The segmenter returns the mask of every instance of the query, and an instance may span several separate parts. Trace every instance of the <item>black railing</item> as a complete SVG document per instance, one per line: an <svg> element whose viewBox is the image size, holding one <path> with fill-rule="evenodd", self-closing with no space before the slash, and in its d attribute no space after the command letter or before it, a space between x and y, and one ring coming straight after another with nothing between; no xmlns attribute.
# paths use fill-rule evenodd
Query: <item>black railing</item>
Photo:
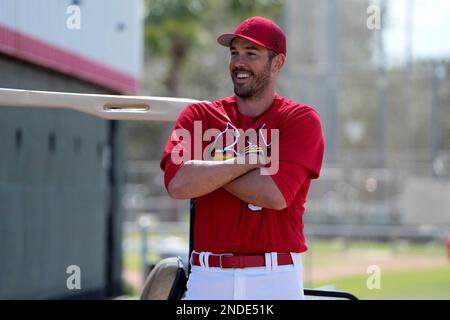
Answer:
<svg viewBox="0 0 450 320"><path fill-rule="evenodd" d="M312 289L304 289L304 295L307 296L311 296L329 298L334 298L352 300L360 300L355 296L347 292L330 290Z"/></svg>

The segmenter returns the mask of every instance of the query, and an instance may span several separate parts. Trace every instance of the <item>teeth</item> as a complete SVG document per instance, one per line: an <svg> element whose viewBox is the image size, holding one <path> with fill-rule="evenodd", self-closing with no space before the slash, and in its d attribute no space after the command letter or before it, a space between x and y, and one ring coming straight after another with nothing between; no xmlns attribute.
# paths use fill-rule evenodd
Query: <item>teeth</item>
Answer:
<svg viewBox="0 0 450 320"><path fill-rule="evenodd" d="M249 77L251 75L248 73L238 73L236 77L239 79L244 79Z"/></svg>

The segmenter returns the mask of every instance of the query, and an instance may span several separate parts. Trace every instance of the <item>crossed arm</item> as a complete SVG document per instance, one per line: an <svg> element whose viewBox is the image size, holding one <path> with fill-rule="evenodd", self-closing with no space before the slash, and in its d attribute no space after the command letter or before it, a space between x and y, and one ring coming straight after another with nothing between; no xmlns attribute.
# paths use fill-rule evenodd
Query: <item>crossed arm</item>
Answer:
<svg viewBox="0 0 450 320"><path fill-rule="evenodd" d="M261 207L279 210L285 209L286 205L284 197L270 176L266 175L261 175L259 168L264 166L263 161L252 164L247 161L243 164L236 163L235 158L221 161L193 160L188 160L172 179L168 186L168 192L173 198L182 199L187 199L202 196L211 192L221 187L235 196L244 201Z"/></svg>

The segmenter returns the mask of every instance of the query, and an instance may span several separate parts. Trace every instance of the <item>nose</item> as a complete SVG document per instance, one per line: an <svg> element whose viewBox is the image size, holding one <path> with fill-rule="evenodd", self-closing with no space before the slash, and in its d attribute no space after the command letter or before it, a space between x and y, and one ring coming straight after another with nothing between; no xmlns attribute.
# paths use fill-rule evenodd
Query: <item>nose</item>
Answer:
<svg viewBox="0 0 450 320"><path fill-rule="evenodd" d="M230 61L230 66L234 69L243 68L247 68L247 65L244 57L242 56L244 55L234 54L236 55L232 55Z"/></svg>

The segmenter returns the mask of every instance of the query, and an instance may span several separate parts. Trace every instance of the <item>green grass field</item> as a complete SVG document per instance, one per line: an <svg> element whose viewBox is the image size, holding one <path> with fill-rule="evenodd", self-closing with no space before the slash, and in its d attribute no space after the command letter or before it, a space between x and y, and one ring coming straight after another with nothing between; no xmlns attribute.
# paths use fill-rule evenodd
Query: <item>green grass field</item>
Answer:
<svg viewBox="0 0 450 320"><path fill-rule="evenodd" d="M134 271L138 271L141 270L142 264L142 262L141 257L139 253L129 253L125 255L124 260L124 266L123 264L124 270ZM154 262L158 261L158 256L155 254L149 254L147 258L147 262L152 263L156 263Z"/></svg>
<svg viewBox="0 0 450 320"><path fill-rule="evenodd" d="M359 241L355 242L331 241L319 241L310 241L309 251L304 255L304 267L308 273L308 267L314 270L320 270L324 268L344 268L349 265L354 264L364 267L355 274L339 276L334 278L305 284L306 287L335 286L336 290L346 291L352 293L361 299L450 299L450 259L445 266L445 261L447 254L444 243L412 244L403 242L393 243L379 243ZM366 283L369 276L366 272L366 267L373 264L380 265L381 275L381 288L369 290ZM444 262L438 266L428 267L421 267L424 261L437 260ZM400 270L389 270L388 265L393 262L403 264ZM404 265L405 259L412 265Z"/></svg>
<svg viewBox="0 0 450 320"><path fill-rule="evenodd" d="M314 284L317 287L333 284L337 290L349 292L361 299L399 299L403 300L418 299L450 299L450 265L446 267L431 268L415 270L409 270L381 273L381 288L369 290L366 284L368 275L361 275L338 278L330 281L325 281ZM305 284L306 288L310 285Z"/></svg>

